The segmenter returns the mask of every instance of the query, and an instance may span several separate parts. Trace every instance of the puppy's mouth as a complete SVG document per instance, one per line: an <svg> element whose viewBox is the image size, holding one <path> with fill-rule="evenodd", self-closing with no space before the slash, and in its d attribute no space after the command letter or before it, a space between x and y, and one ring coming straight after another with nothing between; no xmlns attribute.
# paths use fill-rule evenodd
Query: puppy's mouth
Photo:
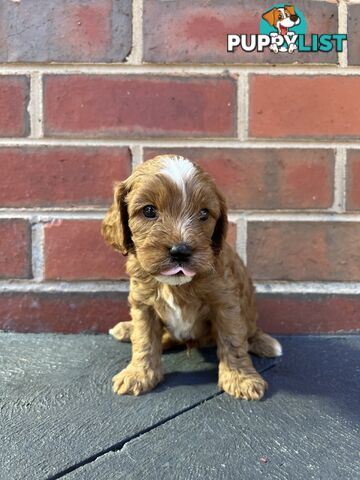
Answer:
<svg viewBox="0 0 360 480"><path fill-rule="evenodd" d="M188 268L181 265L178 265L162 271L159 273L164 276L184 276L192 278L191 277L195 276L195 272Z"/></svg>
<svg viewBox="0 0 360 480"><path fill-rule="evenodd" d="M288 31L288 27L285 27L280 24L280 27L281 35L285 36L286 34L287 36Z"/></svg>

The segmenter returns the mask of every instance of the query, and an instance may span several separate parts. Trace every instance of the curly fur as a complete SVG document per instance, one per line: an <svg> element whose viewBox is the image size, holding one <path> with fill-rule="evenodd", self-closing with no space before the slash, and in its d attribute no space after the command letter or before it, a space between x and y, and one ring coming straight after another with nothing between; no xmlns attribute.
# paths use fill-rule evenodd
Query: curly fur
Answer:
<svg viewBox="0 0 360 480"><path fill-rule="evenodd" d="M219 386L226 392L238 398L260 400L267 387L266 382L255 370L248 352L264 356L281 356L281 346L276 340L262 332L256 325L255 291L252 282L241 259L225 241L227 229L227 210L224 198L209 175L193 164L193 169L181 162L190 162L182 157L164 156L157 157L139 166L128 179L115 185L114 200L103 222L102 233L107 243L124 255L128 255L127 270L130 276L130 288L131 322L118 323L110 332L117 339L132 342L132 360L128 366L113 378L113 388L116 393L137 395L152 390L162 379L161 350L181 344L200 346L216 342L219 361ZM163 270L173 265L169 252L171 246L185 241L194 251L188 266L195 274L191 279L181 275L169 277L162 275ZM142 209L148 204L155 205L158 215L156 219L145 218ZM199 221L199 211L204 208L209 210L209 218L206 222ZM172 168L165 168L172 161Z"/></svg>

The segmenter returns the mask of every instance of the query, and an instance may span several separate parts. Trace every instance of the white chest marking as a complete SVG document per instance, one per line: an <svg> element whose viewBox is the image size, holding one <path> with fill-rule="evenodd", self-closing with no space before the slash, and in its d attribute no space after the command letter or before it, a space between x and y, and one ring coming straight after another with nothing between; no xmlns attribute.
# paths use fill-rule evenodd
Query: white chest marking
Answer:
<svg viewBox="0 0 360 480"><path fill-rule="evenodd" d="M172 294L169 292L165 299L167 307L166 316L167 323L167 327L171 333L176 339L181 340L188 340L192 338L191 333L194 323L194 319L188 318L184 319L183 312L179 306L175 302Z"/></svg>

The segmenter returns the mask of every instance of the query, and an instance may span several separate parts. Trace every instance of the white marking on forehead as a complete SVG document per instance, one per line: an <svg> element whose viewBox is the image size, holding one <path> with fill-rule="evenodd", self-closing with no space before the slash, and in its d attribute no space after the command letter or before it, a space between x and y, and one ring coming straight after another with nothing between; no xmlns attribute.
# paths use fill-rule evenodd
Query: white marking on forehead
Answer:
<svg viewBox="0 0 360 480"><path fill-rule="evenodd" d="M179 156L172 156L168 155L163 160L163 167L159 172L167 176L181 188L185 195L185 185L186 181L194 175L196 171L195 166L187 159L183 157Z"/></svg>

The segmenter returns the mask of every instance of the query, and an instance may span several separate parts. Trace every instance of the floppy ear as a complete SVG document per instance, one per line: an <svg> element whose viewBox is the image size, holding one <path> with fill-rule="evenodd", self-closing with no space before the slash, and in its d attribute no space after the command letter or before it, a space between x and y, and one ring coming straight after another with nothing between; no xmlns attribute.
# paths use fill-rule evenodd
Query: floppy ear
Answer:
<svg viewBox="0 0 360 480"><path fill-rule="evenodd" d="M295 7L291 5L288 5L284 6L284 9L288 11L290 14L291 15L296 15L295 8Z"/></svg>
<svg viewBox="0 0 360 480"><path fill-rule="evenodd" d="M271 26L274 26L275 24L275 15L274 15L276 8L274 8L262 15L262 18L268 22Z"/></svg>
<svg viewBox="0 0 360 480"><path fill-rule="evenodd" d="M127 255L134 247L131 237L131 232L128 223L128 213L125 201L126 194L128 193L124 182L115 184L113 203L107 213L102 223L101 232L106 242L116 250L120 252L124 255Z"/></svg>
<svg viewBox="0 0 360 480"><path fill-rule="evenodd" d="M216 255L219 253L223 247L226 237L228 228L227 209L226 203L225 199L221 193L217 190L217 194L220 204L220 215L215 226L214 231L212 237L212 246Z"/></svg>

